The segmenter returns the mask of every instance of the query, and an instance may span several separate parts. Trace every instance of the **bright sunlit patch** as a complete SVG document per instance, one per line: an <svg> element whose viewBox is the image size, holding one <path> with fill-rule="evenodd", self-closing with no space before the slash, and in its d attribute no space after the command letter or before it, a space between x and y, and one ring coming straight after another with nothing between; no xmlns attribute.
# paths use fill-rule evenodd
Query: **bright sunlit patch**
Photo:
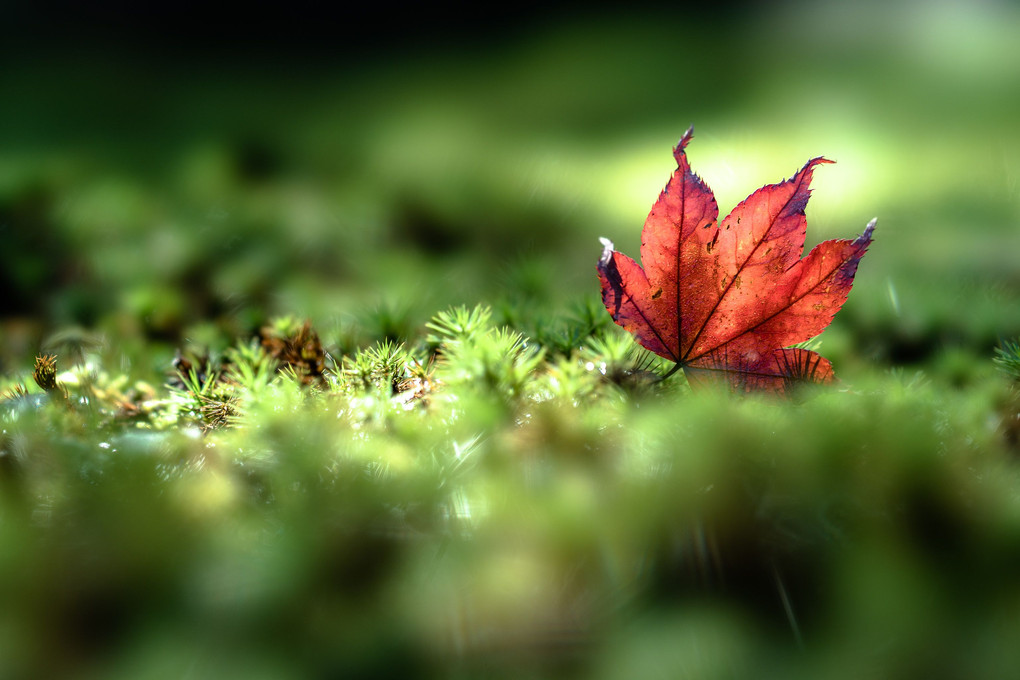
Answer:
<svg viewBox="0 0 1020 680"><path fill-rule="evenodd" d="M690 153L696 160L697 173L715 193L721 219L755 188L791 177L810 159L822 156L838 162L816 172L809 212L813 212L820 230L819 237L842 231L860 211L880 200L898 185L888 181L892 169L893 149L881 140L869 139L859 127L839 125L803 131L791 137L788 130L779 129L772 135L720 126L714 129L695 126L695 139L705 142ZM605 173L592 193L611 223L630 223L643 219L676 167L671 148L677 142L664 132L652 141L644 139L624 146L600 165ZM821 118L831 122L832 118L827 114Z"/></svg>

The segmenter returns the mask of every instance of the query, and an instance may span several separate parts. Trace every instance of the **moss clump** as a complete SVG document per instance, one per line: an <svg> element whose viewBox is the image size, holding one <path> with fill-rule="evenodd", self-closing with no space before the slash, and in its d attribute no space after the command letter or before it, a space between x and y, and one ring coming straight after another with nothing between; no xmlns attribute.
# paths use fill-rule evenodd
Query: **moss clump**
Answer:
<svg viewBox="0 0 1020 680"><path fill-rule="evenodd" d="M864 666L881 675L923 676L939 671L991 678L1020 667L1015 649L1020 541L1016 462L1000 412L1011 386L992 375L957 389L915 373L859 374L855 388L822 389L799 402L691 392L681 379L655 380L666 369L614 328L565 328L576 347L549 347L494 323L490 309L443 310L430 321L419 341L379 343L336 356L307 323L288 321L212 356L181 361L159 390L92 367L88 382L41 359L43 383L68 390L68 408L15 389L3 401L0 464L0 658L19 675L131 677L168 672L215 678L230 669L268 678L347 674L417 677L646 677L651 675L848 677Z"/></svg>

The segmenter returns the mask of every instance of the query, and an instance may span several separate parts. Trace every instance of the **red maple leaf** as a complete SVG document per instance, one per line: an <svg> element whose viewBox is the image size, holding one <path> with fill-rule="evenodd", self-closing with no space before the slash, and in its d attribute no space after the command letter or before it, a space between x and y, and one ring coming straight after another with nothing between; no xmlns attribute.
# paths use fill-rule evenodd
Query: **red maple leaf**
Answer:
<svg viewBox="0 0 1020 680"><path fill-rule="evenodd" d="M814 166L832 161L815 157L789 180L757 189L720 222L713 191L690 169L684 149L694 134L690 128L673 151L678 167L649 213L642 232L641 257L644 268L629 257L613 250L612 242L602 238L605 249L598 265L603 301L616 323L631 333L647 349L677 364L666 376L682 368L692 384L721 380L737 390L760 390L783 393L793 384L808 382L826 383L835 380L830 362L813 351L789 346L811 339L827 327L848 296L859 261L870 243L875 219L856 240L830 240L819 244L803 259L806 228L805 210Z"/></svg>

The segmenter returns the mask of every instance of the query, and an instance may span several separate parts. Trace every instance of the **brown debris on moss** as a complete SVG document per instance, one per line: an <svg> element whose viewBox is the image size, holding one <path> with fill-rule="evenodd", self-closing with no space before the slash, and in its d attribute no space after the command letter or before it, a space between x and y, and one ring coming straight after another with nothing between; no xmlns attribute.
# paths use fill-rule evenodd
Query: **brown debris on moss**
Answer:
<svg viewBox="0 0 1020 680"><path fill-rule="evenodd" d="M63 403L70 408L70 401L66 390L57 381L57 355L43 354L36 357L32 376L37 385L48 393L51 400Z"/></svg>
<svg viewBox="0 0 1020 680"><path fill-rule="evenodd" d="M309 320L305 320L298 328L295 323L283 323L263 326L259 333L260 342L267 355L279 362L279 370L292 369L304 385L324 382L325 354L318 333L313 329Z"/></svg>

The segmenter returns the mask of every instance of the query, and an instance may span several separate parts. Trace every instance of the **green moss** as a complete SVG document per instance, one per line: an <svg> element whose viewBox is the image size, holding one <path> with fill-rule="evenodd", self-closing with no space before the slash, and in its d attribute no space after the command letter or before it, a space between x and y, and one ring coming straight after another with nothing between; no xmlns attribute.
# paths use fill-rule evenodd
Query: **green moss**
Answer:
<svg viewBox="0 0 1020 680"><path fill-rule="evenodd" d="M100 366L88 384L63 373L69 403L4 401L0 464L0 579L2 650L14 669L53 675L81 669L114 677L165 666L215 670L254 662L266 677L308 676L336 668L399 669L412 675L625 677L644 668L712 676L743 672L842 677L848 655L884 672L911 674L945 663L988 677L1019 662L1007 652L1016 631L1007 612L1020 598L1014 568L1020 558L1020 524L1015 457L998 415L1006 385L986 370L961 383L956 369L935 371L932 378L901 372L865 376L857 385L817 391L798 402L690 391L676 376L662 383L639 376L663 370L615 331L602 331L568 353L535 345L518 332L496 326L482 307L439 312L420 343L370 345L337 363L322 383L309 383L269 358L259 345L240 341L211 363L193 368L173 388L131 390ZM293 320L271 325L283 339L309 333ZM580 318L566 331L583 338L587 324Z"/></svg>

